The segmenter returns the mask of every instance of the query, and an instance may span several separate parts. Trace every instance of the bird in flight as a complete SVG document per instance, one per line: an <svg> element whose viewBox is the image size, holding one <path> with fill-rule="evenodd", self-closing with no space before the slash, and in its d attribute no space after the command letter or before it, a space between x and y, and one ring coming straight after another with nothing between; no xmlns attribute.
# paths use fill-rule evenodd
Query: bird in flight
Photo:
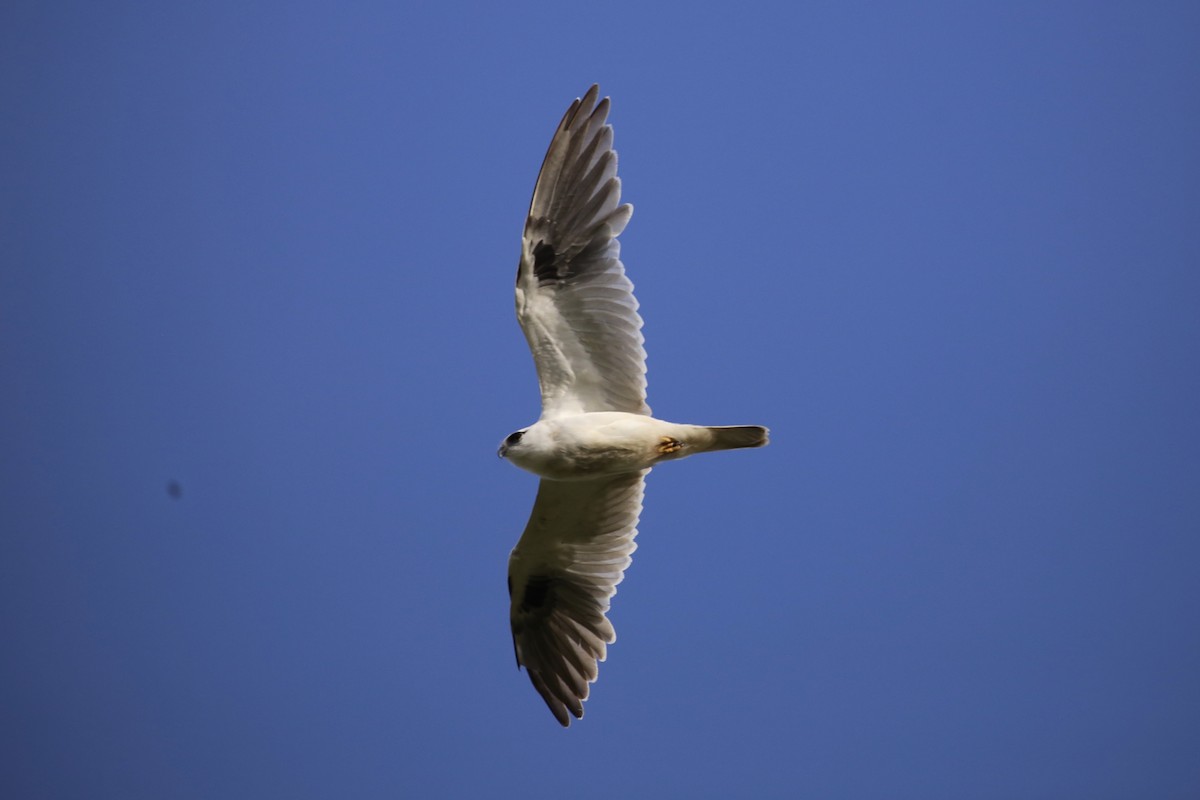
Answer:
<svg viewBox="0 0 1200 800"><path fill-rule="evenodd" d="M515 290L517 316L534 357L541 391L542 411L539 421L506 437L497 454L541 478L532 514L509 560L510 618L516 658L561 726L583 716L583 704L616 632L605 614L633 554L646 474L657 464L698 453L767 445L768 430L759 426L712 427L672 423L654 418L646 401L646 357L637 302L619 256L618 237L630 219L633 206L621 203L612 128L607 122L609 98L599 99L595 84L564 115L552 139L536 182L524 232Z"/></svg>

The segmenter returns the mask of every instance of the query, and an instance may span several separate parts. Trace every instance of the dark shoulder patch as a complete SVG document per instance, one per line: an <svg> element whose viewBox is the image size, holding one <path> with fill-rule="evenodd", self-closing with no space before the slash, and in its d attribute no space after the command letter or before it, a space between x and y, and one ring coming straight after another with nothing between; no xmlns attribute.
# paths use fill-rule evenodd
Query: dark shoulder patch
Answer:
<svg viewBox="0 0 1200 800"><path fill-rule="evenodd" d="M537 280L541 283L556 279L558 275L557 262L557 253L552 245L544 241L540 241L533 249L534 264L533 269Z"/></svg>
<svg viewBox="0 0 1200 800"><path fill-rule="evenodd" d="M528 580L525 586L521 604L521 610L529 612L537 612L545 609L552 604L553 596L554 579L544 575L533 575Z"/></svg>

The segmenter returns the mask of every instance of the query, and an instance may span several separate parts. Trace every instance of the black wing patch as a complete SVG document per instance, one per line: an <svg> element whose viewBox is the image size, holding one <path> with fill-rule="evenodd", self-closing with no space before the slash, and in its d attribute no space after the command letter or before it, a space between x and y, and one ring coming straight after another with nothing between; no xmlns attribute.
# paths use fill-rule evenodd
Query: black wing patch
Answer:
<svg viewBox="0 0 1200 800"><path fill-rule="evenodd" d="M543 619L552 611L556 602L556 595L555 590L556 580L550 576L535 574L528 579L524 586L518 607L519 613L526 614L535 619ZM522 663L519 650L517 646L517 631L513 630L513 643L518 669L522 668ZM509 597L513 597L513 587L511 574L507 580Z"/></svg>
<svg viewBox="0 0 1200 800"><path fill-rule="evenodd" d="M535 575L530 577L525 586L520 607L522 611L536 614L552 610L554 598L554 579L544 575Z"/></svg>
<svg viewBox="0 0 1200 800"><path fill-rule="evenodd" d="M539 285L555 280L559 277L556 251L552 244L541 240L533 250L534 264L533 269Z"/></svg>

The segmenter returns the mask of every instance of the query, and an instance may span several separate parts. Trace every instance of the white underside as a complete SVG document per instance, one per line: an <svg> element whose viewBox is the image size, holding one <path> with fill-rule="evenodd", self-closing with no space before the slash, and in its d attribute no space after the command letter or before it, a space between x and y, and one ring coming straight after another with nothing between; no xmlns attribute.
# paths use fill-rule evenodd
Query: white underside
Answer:
<svg viewBox="0 0 1200 800"><path fill-rule="evenodd" d="M580 480L647 469L667 458L675 458L688 454L682 449L672 450L672 442L685 446L699 429L695 426L675 424L643 415L620 412L593 412L542 419L526 430L519 444L506 450L504 455L517 466L542 477L557 480Z"/></svg>

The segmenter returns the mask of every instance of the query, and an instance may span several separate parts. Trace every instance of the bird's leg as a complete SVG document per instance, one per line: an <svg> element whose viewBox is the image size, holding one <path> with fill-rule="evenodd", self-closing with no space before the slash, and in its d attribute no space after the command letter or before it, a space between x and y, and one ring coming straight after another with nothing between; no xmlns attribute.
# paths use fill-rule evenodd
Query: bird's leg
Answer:
<svg viewBox="0 0 1200 800"><path fill-rule="evenodd" d="M659 454L664 456L672 454L682 450L684 446L683 442L668 436L664 436L660 438L660 443L657 448Z"/></svg>

